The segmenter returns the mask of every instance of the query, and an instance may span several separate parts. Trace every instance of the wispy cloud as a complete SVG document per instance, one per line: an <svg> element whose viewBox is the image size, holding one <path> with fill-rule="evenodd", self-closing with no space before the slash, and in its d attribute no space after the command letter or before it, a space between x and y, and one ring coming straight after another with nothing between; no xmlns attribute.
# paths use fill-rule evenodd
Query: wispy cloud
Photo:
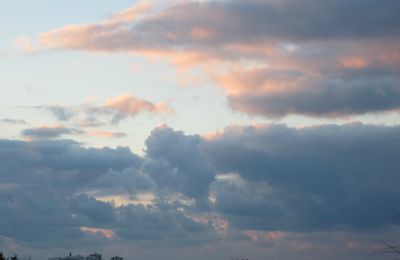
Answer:
<svg viewBox="0 0 400 260"><path fill-rule="evenodd" d="M93 127L108 124L116 124L123 120L135 117L142 114L146 114L158 116L168 115L172 113L173 109L168 104L163 102L155 103L151 102L151 101L127 94L128 95L122 95L107 99L104 104L100 105L93 103L86 103L76 106L47 105L37 107L49 111L61 122L68 122L72 121L77 125L84 127Z"/></svg>
<svg viewBox="0 0 400 260"><path fill-rule="evenodd" d="M126 133L118 132L107 131L99 130L89 130L85 131L85 134L91 137L109 138L122 138L127 136L127 134Z"/></svg>
<svg viewBox="0 0 400 260"><path fill-rule="evenodd" d="M19 37L17 37L14 41L15 45L24 52L28 54L31 54L36 52L39 50L36 50L31 39L27 37L21 36Z"/></svg>
<svg viewBox="0 0 400 260"><path fill-rule="evenodd" d="M167 114L172 112L172 108L165 103L153 103L147 100L142 99L131 95L123 95L113 98L109 99L105 102L104 109L108 111L113 114L112 122L116 123L125 118L134 117L141 113L148 113L158 115Z"/></svg>
<svg viewBox="0 0 400 260"><path fill-rule="evenodd" d="M9 124L16 124L25 125L26 123L26 121L21 119L14 119L6 118L2 118L1 120L0 118L0 123Z"/></svg>
<svg viewBox="0 0 400 260"><path fill-rule="evenodd" d="M31 128L23 129L20 133L25 137L33 139L43 139L56 138L60 137L64 135L76 135L83 134L83 131L81 130L70 128L65 127L60 125L61 126L43 126Z"/></svg>
<svg viewBox="0 0 400 260"><path fill-rule="evenodd" d="M47 105L49 106L40 107L49 110L56 118L57 120L62 121L68 121L73 117L75 116L75 112L70 108L64 107L57 105Z"/></svg>

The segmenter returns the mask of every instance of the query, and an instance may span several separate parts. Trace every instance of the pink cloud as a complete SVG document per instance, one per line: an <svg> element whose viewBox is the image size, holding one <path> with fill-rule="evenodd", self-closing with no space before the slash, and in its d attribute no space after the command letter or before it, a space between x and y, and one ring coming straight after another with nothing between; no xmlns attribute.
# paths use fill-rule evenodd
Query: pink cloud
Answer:
<svg viewBox="0 0 400 260"><path fill-rule="evenodd" d="M96 102L87 102L77 106L69 106L53 105L41 106L37 108L49 110L58 121L74 123L76 125L80 127L96 127L104 125L108 123L117 123L123 119L131 118L144 113L152 115L165 116L173 113L173 109L165 102L154 102L134 96L135 95L126 94L107 99L103 104L99 104ZM91 134L104 137L111 134L109 133L92 132ZM122 137L121 133L118 134L113 137Z"/></svg>
<svg viewBox="0 0 400 260"><path fill-rule="evenodd" d="M144 0L142 0L137 2L134 6L130 7L125 10L122 11L114 14L108 21L108 22L112 24L119 23L123 23L132 21L138 18L139 17L152 9L153 5L150 1Z"/></svg>
<svg viewBox="0 0 400 260"><path fill-rule="evenodd" d="M154 103L147 100L143 99L130 95L124 95L116 97L106 100L104 107L111 110L115 112L115 117L119 119L119 118L130 117L138 115L138 114L146 112L152 114L167 114L173 111L167 104L162 102L158 103Z"/></svg>
<svg viewBox="0 0 400 260"><path fill-rule="evenodd" d="M279 240L283 239L288 236L288 233L280 231L268 231L248 230L243 230L243 233L248 237L254 242L276 241Z"/></svg>
<svg viewBox="0 0 400 260"><path fill-rule="evenodd" d="M114 232L110 229L97 228L89 227L80 227L80 230L87 233L98 234L100 234L109 239L113 238L114 236Z"/></svg>
<svg viewBox="0 0 400 260"><path fill-rule="evenodd" d="M359 69L364 68L368 65L368 61L365 58L361 57L346 57L348 58L343 58L339 60L339 64L342 66L346 68L355 68Z"/></svg>
<svg viewBox="0 0 400 260"><path fill-rule="evenodd" d="M348 6L339 1L322 2L314 0L288 1L281 2L251 0L247 1L209 1L203 2L185 1L157 9L147 2L143 2L114 15L109 19L98 23L70 25L40 34L39 49L70 49L93 52L124 52L154 59L165 59L178 68L178 82L198 82L198 78L190 73L191 68L201 72L203 81L211 80L225 90L233 109L252 115L261 115L267 117L281 117L291 114L298 114L321 117L328 115L336 117L397 110L400 102L400 64L398 26L392 22L398 17L395 8L387 9L375 1L369 6L356 3L359 17L350 16L334 20L328 17L347 15ZM144 100L120 97L107 103L107 107L119 112L122 117L135 115L142 111L158 114L169 109L163 104L151 104ZM318 15L308 12L301 8L305 4L319 9ZM324 100L329 94L334 105Z"/></svg>
<svg viewBox="0 0 400 260"><path fill-rule="evenodd" d="M85 134L91 137L107 138L108 139L117 138L121 138L126 136L126 134L124 133L119 132L115 132L100 130L87 130L89 131L85 131Z"/></svg>
<svg viewBox="0 0 400 260"><path fill-rule="evenodd" d="M137 4L123 11L116 13L110 18L102 22L91 24L79 24L69 25L40 34L38 50L57 49L72 49L99 52L112 52L116 50L123 51L132 50L131 45L140 46L139 41L130 41L129 31L126 27L126 23L133 22L152 8L152 4L148 1L139 1ZM28 45L25 37L20 37L18 41L25 50ZM31 42L28 46L32 46Z"/></svg>

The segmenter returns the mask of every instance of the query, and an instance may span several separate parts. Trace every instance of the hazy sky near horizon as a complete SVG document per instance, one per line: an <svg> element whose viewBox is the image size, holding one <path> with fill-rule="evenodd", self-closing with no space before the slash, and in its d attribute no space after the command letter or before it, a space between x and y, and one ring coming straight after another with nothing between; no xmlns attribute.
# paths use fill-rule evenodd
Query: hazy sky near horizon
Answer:
<svg viewBox="0 0 400 260"><path fill-rule="evenodd" d="M129 259L229 259L233 258L266 259L364 259L382 246L381 241L398 245L400 218L392 217L399 214L400 144L400 2L396 0L203 0L147 0L26 1L16 0L0 2L0 20L3 25L0 36L0 128L0 248L9 254L32 255L39 259L72 252L88 253L96 250L108 256L119 254ZM376 259L391 259L391 255L377 255Z"/></svg>

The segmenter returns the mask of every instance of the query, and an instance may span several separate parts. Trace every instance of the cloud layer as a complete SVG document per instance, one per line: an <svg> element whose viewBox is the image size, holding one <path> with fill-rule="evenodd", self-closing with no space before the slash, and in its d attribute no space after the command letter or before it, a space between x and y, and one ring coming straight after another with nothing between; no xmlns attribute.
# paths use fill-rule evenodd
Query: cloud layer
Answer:
<svg viewBox="0 0 400 260"><path fill-rule="evenodd" d="M243 179L244 185L222 184L216 187L216 207L230 215L231 222L242 228L255 229L300 231L365 229L372 228L391 223L398 223L398 219L392 218L399 209L393 206L397 199L397 184L391 182L398 178L398 166L394 159L398 151L399 142L398 127L371 126L359 124L351 124L342 126L331 125L298 129L292 129L282 125L271 126L266 128L243 127L231 128L207 142L205 150L212 163L219 173L236 174L239 180ZM227 192L219 193L219 188Z"/></svg>
<svg viewBox="0 0 400 260"><path fill-rule="evenodd" d="M114 15L109 19L99 23L70 25L40 34L38 42L40 49L68 49L92 52L124 52L151 57L165 58L181 68L200 68L213 81L225 89L232 108L251 115L260 115L268 117L282 117L289 114L298 114L316 117L337 117L398 110L400 102L399 42L400 28L398 18L400 9L396 0L372 1L354 0L350 1L338 0L323 2L312 0L261 1L257 0L244 1L233 0L229 1L208 1L200 2L188 1L158 9L142 2L138 5Z"/></svg>
<svg viewBox="0 0 400 260"><path fill-rule="evenodd" d="M180 246L200 245L215 241L253 240L265 243L297 234L305 234L309 232L366 232L400 224L398 219L391 217L400 211L396 206L399 195L397 157L400 145L400 127L366 125L355 123L346 125L329 125L295 129L282 125L251 127L232 127L206 139L199 136L193 136L165 127L155 129L146 141L145 156L137 156L126 148L85 148L73 141L23 141L1 140L0 145L0 183L1 217L0 234L22 244L61 247L69 246L75 247L101 243L109 244L118 241Z"/></svg>

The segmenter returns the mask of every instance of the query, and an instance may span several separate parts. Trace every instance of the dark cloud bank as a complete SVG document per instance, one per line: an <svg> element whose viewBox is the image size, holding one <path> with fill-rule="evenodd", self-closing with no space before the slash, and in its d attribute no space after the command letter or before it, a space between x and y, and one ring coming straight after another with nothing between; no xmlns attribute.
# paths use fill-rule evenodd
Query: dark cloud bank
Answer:
<svg viewBox="0 0 400 260"><path fill-rule="evenodd" d="M210 139L193 136L165 127L155 129L146 141L145 156L134 155L128 148L87 148L73 141L26 141L0 140L0 235L12 239L18 243L43 247L75 247L120 241L177 245L200 245L223 239L242 239L246 236L239 233L246 230L291 232L295 233L331 231L358 232L377 230L389 225L398 225L399 220L391 217L400 212L397 200L400 196L399 181L400 127L377 126L355 123L341 126L329 125L297 129L279 125L260 127L231 127ZM154 193L153 203L146 206L137 203L121 206L95 198L107 196L127 196L133 199L144 193ZM87 227L110 230L115 234L111 239L99 233L83 232L80 227ZM212 218L216 216L230 223L222 236Z"/></svg>
<svg viewBox="0 0 400 260"><path fill-rule="evenodd" d="M230 105L233 109L253 115L260 115L271 118L279 118L291 114L297 114L323 118L326 117L345 117L355 115L393 111L398 111L400 107L400 79L399 75L387 69L377 68L343 69L336 69L316 79L301 74L291 78L287 78L287 82L294 81L298 78L305 76L304 82L298 85L298 89L288 91L276 92L260 91L252 91L250 90L270 80L271 74L270 69L259 69L258 71L250 73L243 73L249 77L256 81L252 83L242 81L243 87L249 90L236 95L229 95L228 100ZM275 72L277 77L281 76Z"/></svg>

